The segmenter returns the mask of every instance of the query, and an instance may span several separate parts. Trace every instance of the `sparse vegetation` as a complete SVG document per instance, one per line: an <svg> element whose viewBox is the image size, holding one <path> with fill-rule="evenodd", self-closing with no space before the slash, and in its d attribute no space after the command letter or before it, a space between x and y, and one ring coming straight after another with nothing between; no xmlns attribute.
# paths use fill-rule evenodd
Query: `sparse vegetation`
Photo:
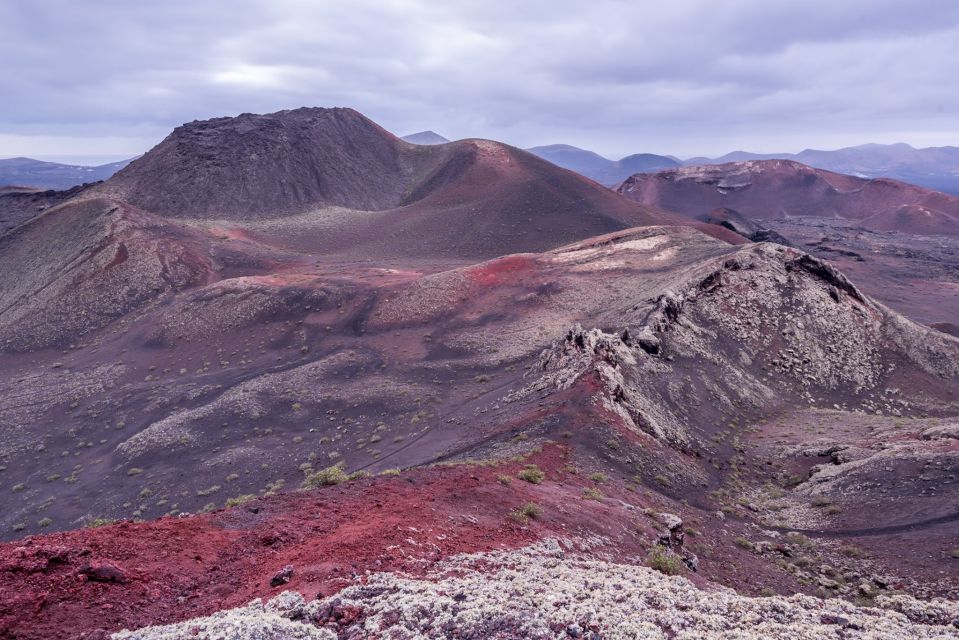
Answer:
<svg viewBox="0 0 959 640"><path fill-rule="evenodd" d="M683 571L683 565L682 561L677 555L660 545L656 545L650 552L646 559L647 566L666 575L680 575Z"/></svg>
<svg viewBox="0 0 959 640"><path fill-rule="evenodd" d="M602 492L595 488L591 487L586 487L583 492L585 498L590 500L601 501L604 496Z"/></svg>
<svg viewBox="0 0 959 640"><path fill-rule="evenodd" d="M96 528L116 523L116 519L102 518L96 518L87 522L85 525L86 528Z"/></svg>
<svg viewBox="0 0 959 640"><path fill-rule="evenodd" d="M380 472L379 476L398 476L401 474L401 470L397 468L390 468L392 469L387 469Z"/></svg>
<svg viewBox="0 0 959 640"><path fill-rule="evenodd" d="M142 474L144 470L142 468L132 467L127 470L127 475L130 476L134 476Z"/></svg>
<svg viewBox="0 0 959 640"><path fill-rule="evenodd" d="M38 526L42 527L46 527L52 524L53 520L49 517L45 517L38 521Z"/></svg>
<svg viewBox="0 0 959 640"><path fill-rule="evenodd" d="M196 495L200 497L205 497L213 494L221 490L221 485L213 485L213 486L203 489L197 491Z"/></svg>
<svg viewBox="0 0 959 640"><path fill-rule="evenodd" d="M497 482L505 486L509 486L512 482L512 478L507 475L497 475Z"/></svg>
<svg viewBox="0 0 959 640"><path fill-rule="evenodd" d="M607 481L608 477L606 474L597 472L590 475L589 478L592 481L601 484Z"/></svg>
<svg viewBox="0 0 959 640"><path fill-rule="evenodd" d="M806 548L813 546L813 541L801 533L795 531L786 533L786 540L791 543Z"/></svg>
<svg viewBox="0 0 959 640"><path fill-rule="evenodd" d="M749 551L755 551L755 545L751 542L745 538L740 536L734 539L734 543L739 547Z"/></svg>
<svg viewBox="0 0 959 640"><path fill-rule="evenodd" d="M518 478L532 484L541 484L545 477L545 473L534 464L529 464L522 470L517 475Z"/></svg>
<svg viewBox="0 0 959 640"><path fill-rule="evenodd" d="M225 502L225 507L229 508L232 507L238 506L255 499L257 497L252 494L245 494L230 498Z"/></svg>
<svg viewBox="0 0 959 640"><path fill-rule="evenodd" d="M339 484L349 479L343 468L343 463L339 463L332 466L307 474L302 486L305 488L315 488L321 486L330 486Z"/></svg>
<svg viewBox="0 0 959 640"><path fill-rule="evenodd" d="M528 502L520 508L516 509L510 513L510 517L514 520L523 524L526 524L531 519L539 519L543 513L542 509L536 504L532 502Z"/></svg>
<svg viewBox="0 0 959 640"><path fill-rule="evenodd" d="M848 557L855 558L864 558L869 556L869 553L865 550L855 545L845 545L840 548L841 552Z"/></svg>

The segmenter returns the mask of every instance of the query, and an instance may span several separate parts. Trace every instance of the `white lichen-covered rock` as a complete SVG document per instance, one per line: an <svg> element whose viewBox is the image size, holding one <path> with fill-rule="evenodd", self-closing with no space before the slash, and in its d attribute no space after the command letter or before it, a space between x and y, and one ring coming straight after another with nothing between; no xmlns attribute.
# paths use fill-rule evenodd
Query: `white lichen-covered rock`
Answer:
<svg viewBox="0 0 959 640"><path fill-rule="evenodd" d="M125 630L112 635L113 640L181 640L185 638L195 638L205 640L336 640L336 635L327 630L297 619L304 615L305 603L299 593L285 592L265 604L258 599L244 607L218 612L210 616L168 625L149 627L134 631Z"/></svg>
<svg viewBox="0 0 959 640"><path fill-rule="evenodd" d="M552 541L517 550L457 556L444 561L426 576L416 578L386 573L376 574L334 596L302 606L295 596L285 595L281 605L253 603L247 607L172 626L115 634L116 640L161 640L184 637L239 640L277 640L288 638L333 638L330 632L311 625L330 625L343 637L418 640L441 638L517 638L558 639L573 637L600 637L606 639L768 639L813 640L844 637L869 640L930 639L956 638L959 609L954 601L923 602L903 595L876 598L877 607L863 608L839 599L826 600L805 596L750 598L721 587L704 591L683 577L668 577L645 567L610 563L564 551ZM271 612L271 608L295 612L304 622L294 622ZM194 636L176 635L196 628L202 630ZM348 613L349 623L344 627L344 612Z"/></svg>

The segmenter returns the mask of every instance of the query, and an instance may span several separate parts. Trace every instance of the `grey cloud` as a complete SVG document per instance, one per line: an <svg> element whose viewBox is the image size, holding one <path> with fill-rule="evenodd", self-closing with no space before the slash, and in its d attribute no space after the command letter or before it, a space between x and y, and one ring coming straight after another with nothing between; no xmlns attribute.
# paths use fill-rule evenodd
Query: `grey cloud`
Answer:
<svg viewBox="0 0 959 640"><path fill-rule="evenodd" d="M300 0L146 3L100 0L81 3L37 0L0 5L0 78L6 94L0 110L0 134L158 137L182 121L250 111L269 111L303 105L349 105L400 134L429 127L453 137L478 135L524 145L565 141L615 155L645 150L683 154L718 153L735 146L760 150L886 139L893 132L924 142L959 143L959 91L953 78L959 57L959 3L948 1L769 2L764 0L678 1L665 6L627 1L428 2L415 0L328 2Z"/></svg>

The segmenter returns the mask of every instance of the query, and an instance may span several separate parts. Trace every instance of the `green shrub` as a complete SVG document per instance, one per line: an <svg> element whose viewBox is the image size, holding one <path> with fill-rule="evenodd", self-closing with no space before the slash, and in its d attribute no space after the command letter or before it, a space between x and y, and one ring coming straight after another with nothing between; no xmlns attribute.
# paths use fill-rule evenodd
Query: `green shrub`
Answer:
<svg viewBox="0 0 959 640"><path fill-rule="evenodd" d="M40 520L39 520L37 524L41 527L46 527L52 524L53 520L49 517L45 517Z"/></svg>
<svg viewBox="0 0 959 640"><path fill-rule="evenodd" d="M583 490L584 498L592 500L601 501L604 496L602 492L592 487L588 487Z"/></svg>
<svg viewBox="0 0 959 640"><path fill-rule="evenodd" d="M608 478L607 474L597 472L590 475L589 478L592 481L600 484L605 482Z"/></svg>
<svg viewBox="0 0 959 640"><path fill-rule="evenodd" d="M86 528L96 528L113 524L117 521L115 519L103 518L96 518L87 522L85 525Z"/></svg>
<svg viewBox="0 0 959 640"><path fill-rule="evenodd" d="M507 475L497 475L497 482L505 486L509 486L512 482L512 478Z"/></svg>
<svg viewBox="0 0 959 640"><path fill-rule="evenodd" d="M224 506L228 508L238 506L255 499L257 497L252 494L245 494L227 499Z"/></svg>
<svg viewBox="0 0 959 640"><path fill-rule="evenodd" d="M532 484L541 484L545 477L545 473L534 464L529 464L524 469L519 472L517 477Z"/></svg>
<svg viewBox="0 0 959 640"><path fill-rule="evenodd" d="M801 533L793 531L786 533L785 537L788 542L806 548L810 547L814 545L813 541Z"/></svg>
<svg viewBox="0 0 959 640"><path fill-rule="evenodd" d="M380 472L379 476L398 476L401 474L401 470L397 468L393 468L391 469L387 469Z"/></svg>
<svg viewBox="0 0 959 640"><path fill-rule="evenodd" d="M741 548L752 552L755 548L754 544L742 536L735 538L734 543Z"/></svg>
<svg viewBox="0 0 959 640"><path fill-rule="evenodd" d="M539 519L543 513L542 509L536 504L532 502L529 502L510 513L510 517L516 521L525 524L531 519Z"/></svg>
<svg viewBox="0 0 959 640"><path fill-rule="evenodd" d="M666 575L678 575L683 572L683 564L681 558L664 547L660 545L656 545L650 552L646 560L647 566Z"/></svg>
<svg viewBox="0 0 959 640"><path fill-rule="evenodd" d="M302 485L305 488L313 488L321 486L330 486L339 484L349 479L343 468L343 462L308 474L307 475Z"/></svg>
<svg viewBox="0 0 959 640"><path fill-rule="evenodd" d="M865 550L855 545L845 545L840 548L841 552L848 557L857 558L864 558L869 556L869 553Z"/></svg>
<svg viewBox="0 0 959 640"><path fill-rule="evenodd" d="M222 488L220 485L213 485L213 486L197 491L196 495L200 497L205 497L217 492Z"/></svg>

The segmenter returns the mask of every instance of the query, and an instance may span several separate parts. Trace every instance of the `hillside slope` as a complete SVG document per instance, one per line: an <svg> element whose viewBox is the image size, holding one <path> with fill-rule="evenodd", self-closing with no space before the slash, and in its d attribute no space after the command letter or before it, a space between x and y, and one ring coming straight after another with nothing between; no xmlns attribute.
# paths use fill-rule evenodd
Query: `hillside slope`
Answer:
<svg viewBox="0 0 959 640"><path fill-rule="evenodd" d="M731 208L752 219L770 219L790 217L816 217L846 219L869 229L928 234L959 235L959 197L933 191L888 179L867 179L833 173L786 160L752 160L713 166L695 166L632 176L616 188L618 192L635 201L691 216L697 216L719 208Z"/></svg>

